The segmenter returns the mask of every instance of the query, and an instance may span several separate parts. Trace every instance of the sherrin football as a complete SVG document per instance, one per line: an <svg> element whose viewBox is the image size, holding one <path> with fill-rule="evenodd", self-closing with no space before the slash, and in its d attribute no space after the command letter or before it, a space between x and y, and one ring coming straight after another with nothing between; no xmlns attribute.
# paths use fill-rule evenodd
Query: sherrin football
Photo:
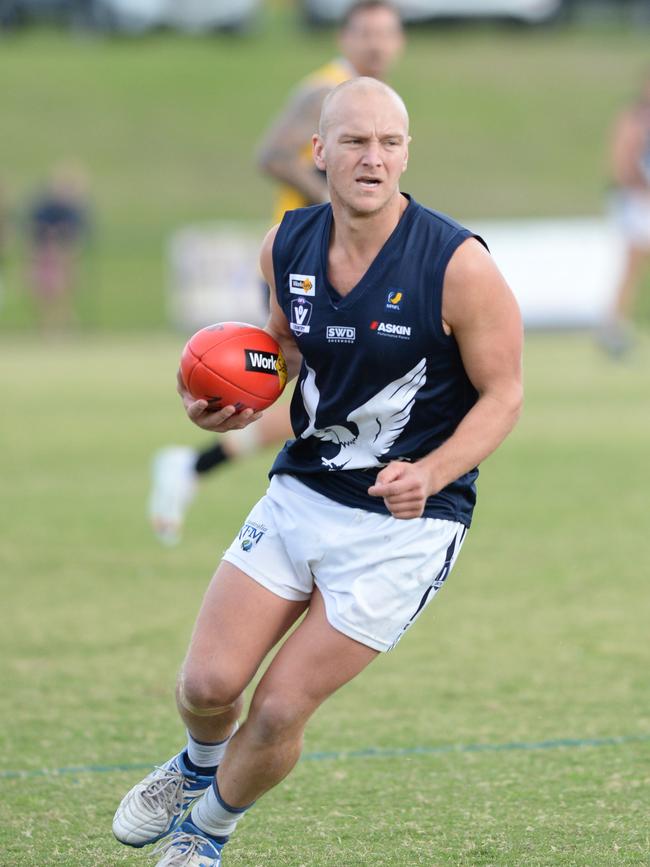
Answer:
<svg viewBox="0 0 650 867"><path fill-rule="evenodd" d="M281 395L287 380L287 367L278 343L273 337L260 328L241 322L222 322L205 327L194 334L188 341L183 349L180 366L182 379L187 389L194 398L208 401L210 410L215 411L227 405L233 405L238 412L246 408L262 410L271 405Z"/></svg>

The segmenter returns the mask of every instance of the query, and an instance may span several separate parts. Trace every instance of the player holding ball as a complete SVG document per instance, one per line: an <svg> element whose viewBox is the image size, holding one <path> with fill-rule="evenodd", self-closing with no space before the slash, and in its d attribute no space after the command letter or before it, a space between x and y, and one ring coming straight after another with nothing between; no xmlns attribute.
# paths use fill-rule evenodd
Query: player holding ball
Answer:
<svg viewBox="0 0 650 867"><path fill-rule="evenodd" d="M271 314L266 330L280 345L290 379L299 376L290 407L294 435L274 461L268 492L253 508L223 558L205 595L177 686L177 706L188 733L187 746L132 789L119 806L112 826L118 840L137 847L158 841L159 867L220 867L223 847L250 806L289 773L300 756L304 726L321 703L402 638L448 578L471 524L479 462L496 449L515 425L521 405L521 319L513 296L481 240L447 216L425 208L398 189L408 161L408 113L394 90L372 78L356 78L337 87L325 100L313 148L315 165L327 173L331 203L289 211L264 240L261 267L271 289ZM179 388L188 416L203 429L224 431L254 423L260 412L228 405L214 411L206 400L195 400L179 377ZM244 692L267 654L304 613L304 617L281 645L255 689L246 718L239 728ZM344 850L335 863L349 863Z"/></svg>

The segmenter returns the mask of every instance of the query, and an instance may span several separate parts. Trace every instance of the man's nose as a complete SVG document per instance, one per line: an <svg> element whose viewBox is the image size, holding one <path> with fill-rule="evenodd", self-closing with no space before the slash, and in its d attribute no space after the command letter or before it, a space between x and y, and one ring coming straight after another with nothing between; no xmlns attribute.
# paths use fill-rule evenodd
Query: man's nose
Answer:
<svg viewBox="0 0 650 867"><path fill-rule="evenodd" d="M363 163L370 165L377 165L381 164L381 156L379 142L372 140L368 142L363 155Z"/></svg>

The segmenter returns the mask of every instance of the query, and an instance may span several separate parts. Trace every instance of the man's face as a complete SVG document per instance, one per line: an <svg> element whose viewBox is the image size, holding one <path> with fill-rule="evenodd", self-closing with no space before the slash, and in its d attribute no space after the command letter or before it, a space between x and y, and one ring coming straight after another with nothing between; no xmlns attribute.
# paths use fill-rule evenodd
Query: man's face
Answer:
<svg viewBox="0 0 650 867"><path fill-rule="evenodd" d="M328 182L332 203L341 203L356 215L369 215L381 210L399 193L399 180L407 165L409 140L406 115L400 105L391 95L372 89L359 89L341 94L332 107L324 138L314 137L314 155L317 166L327 171Z"/></svg>
<svg viewBox="0 0 650 867"><path fill-rule="evenodd" d="M385 8L377 8L360 11L354 15L340 36L340 45L343 53L353 66L359 75L383 79L402 51L404 39L401 23L394 12Z"/></svg>

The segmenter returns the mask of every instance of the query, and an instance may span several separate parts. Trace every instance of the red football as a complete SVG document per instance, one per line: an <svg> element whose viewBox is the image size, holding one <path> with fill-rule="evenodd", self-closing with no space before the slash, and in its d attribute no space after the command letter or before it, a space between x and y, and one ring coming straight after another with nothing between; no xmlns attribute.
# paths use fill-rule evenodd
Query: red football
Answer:
<svg viewBox="0 0 650 867"><path fill-rule="evenodd" d="M211 410L217 410L226 405L234 405L238 411L248 408L262 410L272 404L282 393L287 379L287 367L279 346L274 338L262 329L241 322L224 322L208 326L195 333L184 347L180 366L183 382L194 398L208 400Z"/></svg>

